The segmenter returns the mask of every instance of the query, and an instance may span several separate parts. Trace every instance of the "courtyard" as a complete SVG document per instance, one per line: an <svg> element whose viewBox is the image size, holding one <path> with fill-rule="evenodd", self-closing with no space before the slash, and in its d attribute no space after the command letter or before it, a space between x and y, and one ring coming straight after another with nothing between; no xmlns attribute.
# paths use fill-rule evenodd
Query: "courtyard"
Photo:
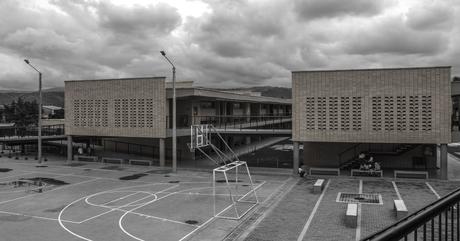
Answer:
<svg viewBox="0 0 460 241"><path fill-rule="evenodd" d="M212 173L180 169L177 174L157 167L107 164L88 162L76 162L67 166L64 161L52 158L46 163L46 167L36 167L35 161L2 157L0 161L0 228L2 232L1 240L95 240L302 240L358 240L396 221L393 200L403 199L410 214L459 187L460 181L444 181L433 179L424 180L365 177L319 177L326 180L322 193L312 193L312 187L318 177L311 176L302 178L274 169L270 172L265 169L253 169L252 177L260 204L250 210L243 203L236 208L249 212L239 220L217 218L213 216ZM340 193L376 194L378 202L360 204L357 227L350 227L345 224L346 201L340 200ZM232 209L224 180L216 179L216 212L230 215ZM231 183L233 193L242 199L251 197L246 179ZM31 185L38 180L42 181L42 186Z"/></svg>

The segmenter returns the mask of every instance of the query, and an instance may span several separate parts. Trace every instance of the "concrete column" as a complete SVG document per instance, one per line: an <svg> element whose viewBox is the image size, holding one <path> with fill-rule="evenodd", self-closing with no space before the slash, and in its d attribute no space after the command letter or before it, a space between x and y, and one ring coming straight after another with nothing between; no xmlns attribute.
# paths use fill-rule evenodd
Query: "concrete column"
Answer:
<svg viewBox="0 0 460 241"><path fill-rule="evenodd" d="M67 163L70 163L72 161L73 157L73 140L72 136L68 135L70 136L67 136Z"/></svg>
<svg viewBox="0 0 460 241"><path fill-rule="evenodd" d="M297 174L298 173L299 163L299 142L295 141L293 143L293 174Z"/></svg>
<svg viewBox="0 0 460 241"><path fill-rule="evenodd" d="M227 114L227 102L223 101L222 104L222 116L226 116ZM221 117L221 121L222 125L226 126L228 121L229 120L225 117Z"/></svg>
<svg viewBox="0 0 460 241"><path fill-rule="evenodd" d="M441 175L441 179L447 180L448 178L448 170L447 153L447 144L440 144L440 159Z"/></svg>
<svg viewBox="0 0 460 241"><path fill-rule="evenodd" d="M165 138L160 138L159 141L159 159L160 167L164 167L165 165Z"/></svg>
<svg viewBox="0 0 460 241"><path fill-rule="evenodd" d="M246 116L248 116L247 118L247 122L251 121L250 120L251 112L251 104L249 103L245 103L245 109L244 111Z"/></svg>
<svg viewBox="0 0 460 241"><path fill-rule="evenodd" d="M250 136L246 136L245 139L245 144L247 145L251 144L251 137Z"/></svg>
<svg viewBox="0 0 460 241"><path fill-rule="evenodd" d="M215 112L216 120L215 118L216 123L213 125L220 126L220 114L221 112L220 103L219 101L215 101Z"/></svg>

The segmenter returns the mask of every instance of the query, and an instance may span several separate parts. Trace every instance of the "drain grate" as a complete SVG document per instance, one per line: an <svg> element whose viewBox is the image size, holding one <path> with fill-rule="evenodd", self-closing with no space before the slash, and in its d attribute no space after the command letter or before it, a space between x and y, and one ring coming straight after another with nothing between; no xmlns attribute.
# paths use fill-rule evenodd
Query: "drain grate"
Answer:
<svg viewBox="0 0 460 241"><path fill-rule="evenodd" d="M382 197L380 194L373 194L365 193L361 194L355 193L343 193L339 192L337 198L337 202L348 203L352 203L373 204L378 204L382 205L383 204Z"/></svg>

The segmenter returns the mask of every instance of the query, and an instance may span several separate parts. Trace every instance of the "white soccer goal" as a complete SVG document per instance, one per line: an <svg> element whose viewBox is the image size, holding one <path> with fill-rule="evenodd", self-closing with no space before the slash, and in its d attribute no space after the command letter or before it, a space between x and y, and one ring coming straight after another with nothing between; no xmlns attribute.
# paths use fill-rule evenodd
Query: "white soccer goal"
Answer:
<svg viewBox="0 0 460 241"><path fill-rule="evenodd" d="M211 125L191 125L191 142L189 145L191 152L197 150L220 167L213 169L213 211L215 217L238 220L256 206L259 202L252 178L246 162L240 160L217 130ZM225 148L223 151L212 143L212 135L218 140L222 142ZM223 182L224 186L216 186L217 181ZM227 193L221 193L222 187ZM223 203L227 203L222 207ZM218 180L217 178L224 178Z"/></svg>

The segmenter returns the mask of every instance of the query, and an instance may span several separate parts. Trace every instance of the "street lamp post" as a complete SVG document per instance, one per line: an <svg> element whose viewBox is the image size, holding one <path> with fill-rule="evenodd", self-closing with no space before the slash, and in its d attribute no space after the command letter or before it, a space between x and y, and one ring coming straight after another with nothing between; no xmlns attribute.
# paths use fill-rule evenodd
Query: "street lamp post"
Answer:
<svg viewBox="0 0 460 241"><path fill-rule="evenodd" d="M165 51L159 51L172 66L172 70L173 74L172 78L173 84L173 106L172 115L173 117L172 124L172 170L173 172L177 172L177 158L176 154L177 145L176 124L176 96L175 81L175 77L176 69L174 65L168 58L166 55Z"/></svg>
<svg viewBox="0 0 460 241"><path fill-rule="evenodd" d="M39 73L39 94L38 113L38 160L38 164L41 165L42 163L42 73L32 65L28 59L24 59L24 62L28 65L32 67L33 69Z"/></svg>

